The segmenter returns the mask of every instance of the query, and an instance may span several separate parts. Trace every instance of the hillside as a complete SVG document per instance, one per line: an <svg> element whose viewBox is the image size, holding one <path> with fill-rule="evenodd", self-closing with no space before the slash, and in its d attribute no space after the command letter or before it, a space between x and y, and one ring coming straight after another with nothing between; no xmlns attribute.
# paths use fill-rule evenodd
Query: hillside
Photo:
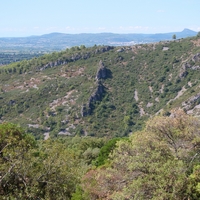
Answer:
<svg viewBox="0 0 200 200"><path fill-rule="evenodd" d="M199 90L200 84L199 78L200 72L200 37L194 37L169 42L165 41L156 43L114 47L112 46L95 46L87 48L83 45L79 47L73 47L61 52L49 54L27 61L23 61L11 64L0 68L0 78L1 82L0 95L0 115L2 121L8 121L20 124L25 127L38 138L51 137L56 137L66 135L75 136L73 135L107 136L111 137L118 136L125 136L137 130L142 129L144 123L148 118L161 112L165 115L169 115L171 110L178 107L182 108L188 113L199 115L200 94Z"/></svg>

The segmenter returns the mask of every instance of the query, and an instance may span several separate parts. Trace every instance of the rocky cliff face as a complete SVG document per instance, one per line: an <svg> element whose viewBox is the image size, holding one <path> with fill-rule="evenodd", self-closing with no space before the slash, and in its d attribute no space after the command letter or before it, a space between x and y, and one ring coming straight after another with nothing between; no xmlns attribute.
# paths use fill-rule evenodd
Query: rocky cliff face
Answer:
<svg viewBox="0 0 200 200"><path fill-rule="evenodd" d="M96 76L96 80L104 79L107 78L107 70L102 61L101 62L100 60L99 65Z"/></svg>
<svg viewBox="0 0 200 200"><path fill-rule="evenodd" d="M103 97L104 91L105 93L105 88L101 81L101 79L106 79L108 76L108 71L102 61L99 62L97 73L96 76L96 85L97 85L95 90L90 97L88 101L88 103L84 104L83 105L81 109L81 113L82 117L84 117L91 114L92 113L93 105L96 101L101 101Z"/></svg>
<svg viewBox="0 0 200 200"><path fill-rule="evenodd" d="M104 92L105 92L103 84L99 81L98 83L97 81L97 86L95 90L90 97L87 104L83 104L81 111L82 118L83 117L84 117L91 114L93 108L93 104L97 101L101 101L103 97Z"/></svg>
<svg viewBox="0 0 200 200"><path fill-rule="evenodd" d="M199 62L200 60L200 53L198 53L194 55L192 59L193 62Z"/></svg>
<svg viewBox="0 0 200 200"><path fill-rule="evenodd" d="M190 109L191 110L197 105L199 105L200 101L200 93L196 94L196 95L191 97L186 101L182 103L183 110L184 109L187 113Z"/></svg>
<svg viewBox="0 0 200 200"><path fill-rule="evenodd" d="M93 52L91 53L92 52L81 53L77 53L63 60L59 59L56 61L47 63L38 70L42 71L48 68L56 67L57 66L64 65L70 62L75 62L75 61L83 59L84 60L89 59L94 53L94 55L97 54L106 52L111 50L115 47L109 46L102 46L104 47L100 47ZM102 63L101 60L100 62Z"/></svg>
<svg viewBox="0 0 200 200"><path fill-rule="evenodd" d="M104 91L104 87L102 83L100 82L97 83L97 88L96 89L90 97L89 100L89 104L94 103L92 102L100 101L102 98Z"/></svg>
<svg viewBox="0 0 200 200"><path fill-rule="evenodd" d="M187 76L188 72L187 70L189 69L194 70L199 70L200 68L199 64L200 60L200 53L196 53L198 54L195 54L189 62L183 64L179 74L180 79L181 78L183 78ZM193 64L190 64L190 62L192 63L193 61Z"/></svg>
<svg viewBox="0 0 200 200"><path fill-rule="evenodd" d="M183 64L179 74L179 76L181 79L186 77L188 73L187 70L189 67L190 69L190 65L188 63L184 63L186 64Z"/></svg>
<svg viewBox="0 0 200 200"><path fill-rule="evenodd" d="M84 117L85 117L91 114L92 111L89 104L87 103L88 104L83 104L81 110L81 116Z"/></svg>
<svg viewBox="0 0 200 200"><path fill-rule="evenodd" d="M90 58L91 54L90 56L90 53L87 53L83 54L75 54L68 58L64 60L58 60L54 62L50 62L45 65L39 69L41 70L39 71L42 71L48 68L56 67L62 65L68 64L70 62L74 62L81 59L86 59Z"/></svg>

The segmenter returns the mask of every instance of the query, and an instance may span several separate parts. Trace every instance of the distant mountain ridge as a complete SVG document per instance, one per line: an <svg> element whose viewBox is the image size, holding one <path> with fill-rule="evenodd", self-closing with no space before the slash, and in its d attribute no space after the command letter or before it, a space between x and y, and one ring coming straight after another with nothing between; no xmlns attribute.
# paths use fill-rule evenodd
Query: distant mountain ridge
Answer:
<svg viewBox="0 0 200 200"><path fill-rule="evenodd" d="M52 33L39 36L19 37L10 37L0 38L0 50L19 50L24 51L28 50L37 51L57 51L65 49L73 46L77 46L84 45L88 47L96 45L110 45L114 46L125 45L130 45L142 43L150 43L162 41L167 40L172 40L172 36L175 34L177 39L183 38L190 37L197 35L197 32L193 31L189 29L184 29L183 31L179 32L162 33L150 34L141 34L135 33L127 34L105 33L95 33L97 34L90 33L72 34L58 33Z"/></svg>

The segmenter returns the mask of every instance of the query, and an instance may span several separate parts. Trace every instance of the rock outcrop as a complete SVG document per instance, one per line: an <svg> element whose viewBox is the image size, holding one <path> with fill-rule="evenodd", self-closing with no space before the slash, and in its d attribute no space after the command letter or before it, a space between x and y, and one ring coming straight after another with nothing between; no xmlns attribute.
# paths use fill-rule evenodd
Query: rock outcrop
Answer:
<svg viewBox="0 0 200 200"><path fill-rule="evenodd" d="M89 104L94 103L92 102L100 101L102 98L104 91L104 87L101 82L98 82L97 84L97 88L96 89L90 97L89 100Z"/></svg>
<svg viewBox="0 0 200 200"><path fill-rule="evenodd" d="M81 112L82 117L84 117L91 114L93 109L94 109L94 103L98 101L101 101L105 92L105 88L101 81L103 79L105 79L109 77L109 75L110 71L106 68L102 61L100 60L97 71L95 79L96 79L96 88L92 94L89 98L88 103L82 105Z"/></svg>
<svg viewBox="0 0 200 200"><path fill-rule="evenodd" d="M200 101L200 93L196 94L196 95L191 97L186 101L182 103L182 107L187 111L192 109L197 105L199 105Z"/></svg>
<svg viewBox="0 0 200 200"><path fill-rule="evenodd" d="M100 60L99 65L96 76L96 80L104 79L107 78L107 72L108 74L107 70L102 61L101 62Z"/></svg>
<svg viewBox="0 0 200 200"><path fill-rule="evenodd" d="M85 53L87 54L75 54L70 57L65 59L66 60L55 60L57 61L47 63L47 64L40 68L40 71L42 71L48 68L56 67L62 65L68 64L70 62L74 62L81 59L86 59L90 58L90 53Z"/></svg>
<svg viewBox="0 0 200 200"><path fill-rule="evenodd" d="M75 62L75 61L83 59L84 60L89 59L92 55L106 52L111 50L115 47L109 46L103 46L98 48L94 51L82 53L76 53L67 58L66 58L62 60L60 60L60 59L53 62L50 62L39 68L40 71L42 71L48 68L56 67L62 65L64 65L70 62Z"/></svg>
<svg viewBox="0 0 200 200"><path fill-rule="evenodd" d="M198 53L194 55L191 60L194 64L195 65L192 65L188 63L184 63L181 68L179 75L179 79L180 77L181 79L186 77L188 73L187 69L188 71L188 69L195 70L199 70L200 68L200 66L195 64L198 64L200 61L200 53Z"/></svg>
<svg viewBox="0 0 200 200"><path fill-rule="evenodd" d="M200 60L200 53L198 53L194 55L192 59L193 62L199 62Z"/></svg>
<svg viewBox="0 0 200 200"><path fill-rule="evenodd" d="M186 77L188 73L187 70L189 67L190 69L190 65L188 63L184 63L181 68L179 75L179 76L181 79Z"/></svg>
<svg viewBox="0 0 200 200"><path fill-rule="evenodd" d="M83 104L81 110L81 116L84 117L85 117L91 114L91 109L88 103L87 104Z"/></svg>
<svg viewBox="0 0 200 200"><path fill-rule="evenodd" d="M103 53L111 50L115 48L112 46L104 46L95 50L95 54L99 53Z"/></svg>
<svg viewBox="0 0 200 200"><path fill-rule="evenodd" d="M103 95L105 91L103 84L99 81L98 83L97 81L97 87L90 97L87 104L83 104L82 108L81 109L81 113L82 117L84 117L91 114L93 109L93 104L98 101L101 101L103 97Z"/></svg>

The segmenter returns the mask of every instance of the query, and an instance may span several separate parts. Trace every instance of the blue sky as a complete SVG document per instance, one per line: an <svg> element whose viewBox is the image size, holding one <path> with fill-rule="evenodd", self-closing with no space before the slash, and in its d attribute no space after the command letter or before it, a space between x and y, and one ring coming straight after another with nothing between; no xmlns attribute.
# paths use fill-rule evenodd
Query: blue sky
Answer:
<svg viewBox="0 0 200 200"><path fill-rule="evenodd" d="M186 27L195 31L200 31L200 19L199 15L200 11L200 0L0 0L0 37L20 37L34 35L40 35L54 32L71 33L69 34L80 33L100 33L104 32L121 33L157 33L181 31Z"/></svg>

